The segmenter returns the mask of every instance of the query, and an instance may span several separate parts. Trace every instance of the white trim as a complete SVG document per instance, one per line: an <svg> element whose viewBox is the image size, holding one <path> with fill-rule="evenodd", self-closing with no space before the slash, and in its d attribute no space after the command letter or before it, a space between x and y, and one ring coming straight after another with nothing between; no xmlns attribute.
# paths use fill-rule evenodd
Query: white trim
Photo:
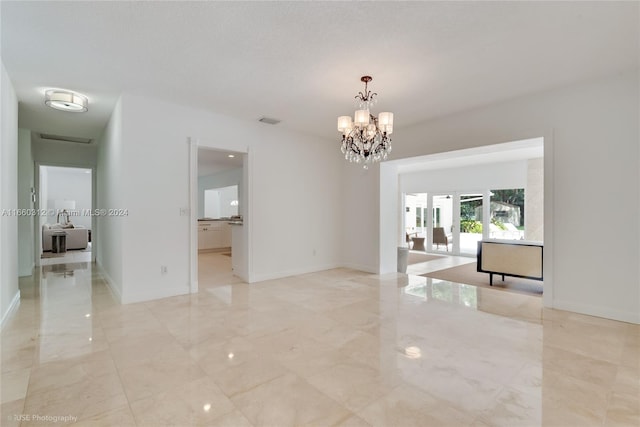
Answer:
<svg viewBox="0 0 640 427"><path fill-rule="evenodd" d="M193 138L188 138L189 148L189 239L189 262L190 282L189 287L191 293L198 293L198 253L197 230L198 190L197 162L198 152L198 140Z"/></svg>
<svg viewBox="0 0 640 427"><path fill-rule="evenodd" d="M346 268L373 274L379 274L377 270L377 267L373 266L369 266L361 264L351 263L343 263L340 268ZM397 263L397 258L396 261Z"/></svg>
<svg viewBox="0 0 640 427"><path fill-rule="evenodd" d="M323 266L318 266L271 273L267 273L256 275L252 275L250 283L260 282L263 281L277 279L294 276L318 272L332 269L341 268L344 266L340 263L333 263L331 264L327 264Z"/></svg>
<svg viewBox="0 0 640 427"><path fill-rule="evenodd" d="M542 298L544 307L550 308L554 307L554 288L553 284L554 276L554 250L557 239L554 232L554 174L554 148L553 131L548 131L543 134L543 149L544 153L543 162L543 186L544 190L543 199L544 206L543 221L544 233L543 239L544 244L543 257L544 290Z"/></svg>
<svg viewBox="0 0 640 427"><path fill-rule="evenodd" d="M96 261L96 264L99 268L99 272L103 277L109 288L112 294L120 304L123 304L121 292L118 289L116 285L114 280L113 280L102 266L99 261Z"/></svg>
<svg viewBox="0 0 640 427"><path fill-rule="evenodd" d="M636 324L640 324L640 313L636 312L629 312L612 309L604 307L600 307L571 302L569 301L561 301L555 300L553 309L562 310L598 317ZM546 287L546 277L545 279L545 289Z"/></svg>
<svg viewBox="0 0 640 427"><path fill-rule="evenodd" d="M14 313L18 308L20 304L21 297L20 290L18 290L14 296L10 305L6 312L4 314L1 321L0 322L0 330L1 330L5 327L8 320Z"/></svg>
<svg viewBox="0 0 640 427"><path fill-rule="evenodd" d="M186 286L181 286L173 288L156 288L156 293L152 294L147 290L142 291L134 294L128 292L125 300L121 301L122 304L129 304L141 302L146 302L166 298L190 294L189 288L189 284L187 282Z"/></svg>
<svg viewBox="0 0 640 427"><path fill-rule="evenodd" d="M254 249L252 227L254 215L254 204L252 201L254 184L253 186L254 172L253 173L254 159L251 147L247 147L246 153L243 154L243 205L246 213L243 219L243 241L245 249L244 258L244 265L240 266L239 277L249 283L253 282L252 278L254 270L253 265L253 247Z"/></svg>

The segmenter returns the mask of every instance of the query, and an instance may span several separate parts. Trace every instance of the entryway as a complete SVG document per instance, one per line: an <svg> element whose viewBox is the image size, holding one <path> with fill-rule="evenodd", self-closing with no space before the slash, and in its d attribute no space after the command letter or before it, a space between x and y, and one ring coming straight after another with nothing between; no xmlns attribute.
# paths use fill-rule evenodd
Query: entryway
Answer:
<svg viewBox="0 0 640 427"><path fill-rule="evenodd" d="M92 208L93 170L88 168L38 165L38 219L36 223L37 261L38 265L49 265L92 261L92 222L95 215Z"/></svg>
<svg viewBox="0 0 640 427"><path fill-rule="evenodd" d="M199 286L205 287L226 285L244 281L247 269L246 242L246 224L245 220L248 202L247 168L248 162L247 153L221 149L199 144L192 139L191 146L190 174L191 178L190 200L191 272L191 292L198 292Z"/></svg>

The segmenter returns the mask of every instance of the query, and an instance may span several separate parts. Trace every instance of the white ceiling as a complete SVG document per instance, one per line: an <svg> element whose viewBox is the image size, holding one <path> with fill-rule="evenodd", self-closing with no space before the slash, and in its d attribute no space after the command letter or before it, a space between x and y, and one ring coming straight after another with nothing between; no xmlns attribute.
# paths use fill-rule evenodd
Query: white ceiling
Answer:
<svg viewBox="0 0 640 427"><path fill-rule="evenodd" d="M394 111L396 135L407 125L494 102L638 67L638 2L88 2L1 2L2 59L20 99L20 125L37 131L69 136L98 137L122 91L151 96L250 120L268 116L283 120L278 126L300 130L332 140L337 139L336 116L353 113L353 96L362 89L359 77L367 73L375 77L370 88L379 93L378 111ZM78 91L90 97L89 113L69 114L44 107L44 88L60 88Z"/></svg>
<svg viewBox="0 0 640 427"><path fill-rule="evenodd" d="M198 151L198 176L205 176L210 175L227 170L239 168L243 167L243 154L233 152L199 148ZM229 155L233 155L234 157L230 159Z"/></svg>

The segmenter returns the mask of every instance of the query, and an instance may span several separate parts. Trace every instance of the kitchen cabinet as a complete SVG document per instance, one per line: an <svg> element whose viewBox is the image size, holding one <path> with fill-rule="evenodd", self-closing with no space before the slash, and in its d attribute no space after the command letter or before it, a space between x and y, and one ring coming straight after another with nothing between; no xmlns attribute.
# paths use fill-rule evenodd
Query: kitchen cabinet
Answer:
<svg viewBox="0 0 640 427"><path fill-rule="evenodd" d="M216 249L231 248L231 226L225 221L199 221L198 226L198 249L201 250Z"/></svg>

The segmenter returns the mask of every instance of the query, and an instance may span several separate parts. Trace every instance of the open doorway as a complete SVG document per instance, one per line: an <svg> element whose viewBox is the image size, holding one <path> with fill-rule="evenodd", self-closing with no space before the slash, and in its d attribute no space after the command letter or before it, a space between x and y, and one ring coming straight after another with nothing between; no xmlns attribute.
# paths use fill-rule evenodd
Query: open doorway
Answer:
<svg viewBox="0 0 640 427"><path fill-rule="evenodd" d="M244 186L244 154L232 151L198 147L197 152L197 183L194 187L197 192L196 202L197 238L197 278L198 286L213 287L234 283L240 281L236 275L242 252L239 234L243 225L245 207Z"/></svg>
<svg viewBox="0 0 640 427"><path fill-rule="evenodd" d="M439 271L451 281L476 285L486 282L490 286L489 274L477 273L475 267L480 241L493 240L512 242L511 245L544 245L544 204L548 198L544 193L546 137L509 143L401 160L389 164L389 170L398 177L397 196L401 206L397 207L398 233L392 241L410 247L408 273L439 278L435 273ZM527 293L543 294L541 281L523 283ZM545 247L544 295L548 294L548 266ZM380 230L383 242L391 234L391 226ZM386 266L392 251L382 252L381 264ZM391 201L394 195L391 191L380 196ZM510 287L508 279L504 287ZM416 248L421 256L416 256Z"/></svg>
<svg viewBox="0 0 640 427"><path fill-rule="evenodd" d="M92 169L75 167L66 167L39 165L38 169L39 197L39 219L37 237L37 258L40 265L47 265L80 262L92 262L92 220L93 216L92 203L93 173Z"/></svg>

